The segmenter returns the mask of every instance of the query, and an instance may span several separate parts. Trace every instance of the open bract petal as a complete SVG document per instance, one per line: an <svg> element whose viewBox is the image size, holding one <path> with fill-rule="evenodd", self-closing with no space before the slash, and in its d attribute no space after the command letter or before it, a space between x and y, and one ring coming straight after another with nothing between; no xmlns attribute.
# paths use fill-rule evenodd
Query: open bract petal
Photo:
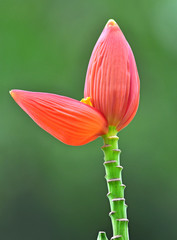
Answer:
<svg viewBox="0 0 177 240"><path fill-rule="evenodd" d="M74 99L58 95L46 93L25 91L19 90L12 90L10 93L11 95L20 107L42 128L49 133L61 141L66 144L75 146L82 145L94 140L99 136L107 133L107 122L102 114L92 107L85 104Z"/></svg>

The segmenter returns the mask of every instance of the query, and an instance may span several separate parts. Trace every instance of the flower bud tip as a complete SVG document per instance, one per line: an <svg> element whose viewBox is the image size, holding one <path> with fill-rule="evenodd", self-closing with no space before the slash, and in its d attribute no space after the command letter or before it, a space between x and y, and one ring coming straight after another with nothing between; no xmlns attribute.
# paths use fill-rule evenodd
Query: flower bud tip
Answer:
<svg viewBox="0 0 177 240"><path fill-rule="evenodd" d="M108 21L106 25L106 27L112 27L117 26L118 28L118 24L112 19L108 20Z"/></svg>

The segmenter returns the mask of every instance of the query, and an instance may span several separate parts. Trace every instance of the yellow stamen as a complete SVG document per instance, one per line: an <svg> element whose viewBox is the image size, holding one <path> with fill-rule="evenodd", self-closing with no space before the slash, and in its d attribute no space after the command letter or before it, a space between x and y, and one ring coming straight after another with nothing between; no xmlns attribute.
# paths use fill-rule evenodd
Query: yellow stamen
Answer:
<svg viewBox="0 0 177 240"><path fill-rule="evenodd" d="M88 98L82 98L81 101L82 102L90 106L93 106L91 101L91 97L86 97Z"/></svg>

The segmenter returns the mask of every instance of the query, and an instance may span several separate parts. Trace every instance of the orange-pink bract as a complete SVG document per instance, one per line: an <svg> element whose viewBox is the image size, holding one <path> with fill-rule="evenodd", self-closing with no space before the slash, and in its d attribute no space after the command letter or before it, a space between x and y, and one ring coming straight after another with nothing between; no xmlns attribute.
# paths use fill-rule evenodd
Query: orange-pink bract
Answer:
<svg viewBox="0 0 177 240"><path fill-rule="evenodd" d="M70 145L82 145L92 141L99 136L107 132L107 122L101 113L100 113L95 109L77 100L66 97L53 94L37 92L33 92L17 90L12 90L10 93L11 95L17 103L39 126L58 139L63 142Z"/></svg>
<svg viewBox="0 0 177 240"><path fill-rule="evenodd" d="M131 49L122 32L117 24L114 20L109 20L95 46L91 56L87 72L84 93L84 97L91 97L91 100L94 107L104 114L108 122L108 124L116 127L118 131L128 125L135 115L138 107L139 101L139 91L140 87L138 74L134 57Z"/></svg>
<svg viewBox="0 0 177 240"><path fill-rule="evenodd" d="M73 145L82 145L87 143L108 132L108 126L115 126L118 131L125 127L133 118L137 110L139 102L139 78L134 57L130 47L120 29L114 20L109 20L102 33L92 53L87 72L86 78L84 95L87 99L82 102L63 96L47 93L33 92L18 90L13 90L9 92L17 103L39 126L58 139L66 144Z"/></svg>

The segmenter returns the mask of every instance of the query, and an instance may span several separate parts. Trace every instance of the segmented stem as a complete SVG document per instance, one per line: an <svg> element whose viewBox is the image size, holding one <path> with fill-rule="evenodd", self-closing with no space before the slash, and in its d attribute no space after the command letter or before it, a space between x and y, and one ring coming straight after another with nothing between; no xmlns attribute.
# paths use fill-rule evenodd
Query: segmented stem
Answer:
<svg viewBox="0 0 177 240"><path fill-rule="evenodd" d="M98 235L97 240L108 240L105 232L101 231L98 233Z"/></svg>
<svg viewBox="0 0 177 240"><path fill-rule="evenodd" d="M118 142L119 138L117 136L117 132L115 128L115 127L110 126L109 129L109 133L103 136L104 142L102 149L104 153L105 159L104 157L105 161L104 164L106 172L106 176L105 177L107 181L108 190L108 194L107 194L110 204L111 211L109 214L111 219L113 230L113 236L111 239L129 240L128 226L127 211L127 206L125 203L124 192L125 186L122 182L122 166L120 166L120 149L118 149Z"/></svg>

